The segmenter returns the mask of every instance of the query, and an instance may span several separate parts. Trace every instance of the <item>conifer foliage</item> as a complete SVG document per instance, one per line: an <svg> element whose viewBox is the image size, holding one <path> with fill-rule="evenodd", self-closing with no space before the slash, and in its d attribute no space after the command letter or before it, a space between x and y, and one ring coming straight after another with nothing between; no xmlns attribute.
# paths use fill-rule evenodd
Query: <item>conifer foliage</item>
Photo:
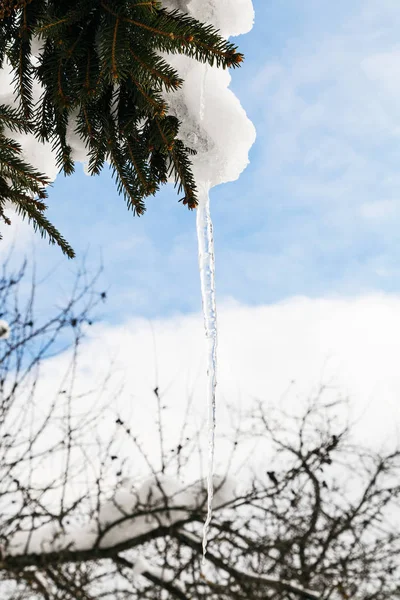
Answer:
<svg viewBox="0 0 400 600"><path fill-rule="evenodd" d="M0 106L0 217L4 217L4 205L7 200L15 204L22 215L28 217L43 235L47 234L51 242L59 244L66 254L73 257L73 251L61 236L43 216L46 179L22 160L20 147L6 136L3 128L32 131L40 141L51 142L60 169L66 176L74 172L74 162L67 132L71 124L86 146L89 158L88 170L91 175L99 174L106 161L110 162L117 187L134 213L140 215L145 211L145 198L154 194L172 176L184 203L192 210L197 204L196 185L191 168L191 156L195 153L179 139L180 120L170 114L166 98L183 84L179 74L160 53L183 54L202 62L226 68L239 66L243 59L236 46L222 38L214 27L204 24L178 11L169 11L163 8L159 0L2 0L0 4L0 67L10 62L14 76L14 92L19 101L18 111ZM35 38L41 39L42 48L37 61L32 62L31 47ZM38 103L33 100L33 82L36 78L44 90Z"/></svg>
<svg viewBox="0 0 400 600"><path fill-rule="evenodd" d="M5 105L0 105L0 217L6 225L12 223L5 213L6 201L12 203L17 213L27 218L33 223L34 229L39 231L43 236L47 235L50 242L59 244L64 252L70 257L74 257L74 252L68 243L48 220L44 214L46 206L43 201L47 196L46 186L50 183L47 178L35 169L21 157L22 151L21 146L14 140L5 134L5 126L9 130L21 133L32 133L31 127L16 111Z"/></svg>

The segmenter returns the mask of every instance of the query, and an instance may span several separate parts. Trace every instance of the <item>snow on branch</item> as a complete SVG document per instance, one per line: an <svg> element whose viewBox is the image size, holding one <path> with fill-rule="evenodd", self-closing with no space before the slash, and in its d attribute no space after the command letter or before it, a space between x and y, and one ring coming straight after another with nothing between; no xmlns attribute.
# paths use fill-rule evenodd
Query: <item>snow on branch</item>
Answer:
<svg viewBox="0 0 400 600"><path fill-rule="evenodd" d="M193 513L198 515L204 508L206 496L206 484L200 480L185 488L175 479L164 476L154 476L135 488L127 481L117 490L112 498L100 506L98 512L85 526L62 527L58 521L52 520L39 527L25 531L21 530L10 536L4 548L4 562L10 566L57 562L83 561L92 559L94 554L99 558L108 556L166 534L170 527L179 523L184 523L193 519ZM213 505L217 508L235 500L235 487L232 480L215 476L214 483L216 492Z"/></svg>

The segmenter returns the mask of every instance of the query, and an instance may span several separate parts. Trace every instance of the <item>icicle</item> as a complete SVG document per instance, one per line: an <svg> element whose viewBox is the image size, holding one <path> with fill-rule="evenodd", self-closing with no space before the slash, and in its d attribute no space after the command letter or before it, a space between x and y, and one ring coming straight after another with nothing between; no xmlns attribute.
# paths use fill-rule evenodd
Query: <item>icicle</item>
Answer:
<svg viewBox="0 0 400 600"><path fill-rule="evenodd" d="M207 538L212 516L212 505L214 492L213 485L215 432L216 422L216 407L215 396L217 380L217 319L215 285L215 261L214 250L213 227L210 212L209 182L199 186L199 204L197 210L197 230L199 253L199 263L204 321L208 348L207 358L208 362L207 374L208 378L208 413L209 453L207 483L207 516L203 530L203 553L202 566L204 567L207 548Z"/></svg>
<svg viewBox="0 0 400 600"><path fill-rule="evenodd" d="M202 301L205 330L208 344L207 363L207 369L208 385L207 390L208 412L208 459L207 482L207 515L203 530L203 547L202 568L204 568L207 550L208 532L212 517L212 507L214 492L213 482L216 417L216 403L215 398L217 379L217 321L215 283L215 259L214 250L213 227L210 211L210 199L209 195L210 185L209 181L198 182L199 194L199 204L197 210L197 230ZM201 127L205 114L205 90L208 67L204 66L200 95L199 121Z"/></svg>

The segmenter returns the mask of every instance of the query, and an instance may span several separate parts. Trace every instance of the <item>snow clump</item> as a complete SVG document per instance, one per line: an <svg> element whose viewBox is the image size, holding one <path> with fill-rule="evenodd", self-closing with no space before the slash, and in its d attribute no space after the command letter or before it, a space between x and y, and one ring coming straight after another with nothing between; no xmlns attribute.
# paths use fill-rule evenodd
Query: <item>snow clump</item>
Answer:
<svg viewBox="0 0 400 600"><path fill-rule="evenodd" d="M97 545L101 548L110 548L163 526L167 526L185 520L191 512L205 506L206 492L206 482L202 479L184 487L176 478L159 475L138 482L126 480L123 485L116 490L111 498L103 503L95 516L85 524L72 523L62 528L58 521L52 521L30 529L18 531L10 536L5 547L5 553L13 556L25 554L44 554L55 551L70 550L89 550ZM232 501L236 498L235 481L220 476L214 476L214 486L216 490L214 501L215 509Z"/></svg>

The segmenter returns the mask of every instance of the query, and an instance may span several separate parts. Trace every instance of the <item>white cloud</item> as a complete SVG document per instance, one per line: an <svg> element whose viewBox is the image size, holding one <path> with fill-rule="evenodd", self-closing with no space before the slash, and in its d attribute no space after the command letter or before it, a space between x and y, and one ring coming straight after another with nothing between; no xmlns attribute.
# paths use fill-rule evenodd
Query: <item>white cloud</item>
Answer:
<svg viewBox="0 0 400 600"><path fill-rule="evenodd" d="M270 177L282 177L282 184L299 203L306 197L314 202L334 197L337 202L349 202L349 195L354 206L365 195L377 194L376 184L398 169L393 148L387 146L393 139L397 142L400 129L399 94L399 48L396 30L392 25L397 16L392 13L399 8L384 2L378 24L372 17L374 3L366 2L360 8L360 13L354 16L351 11L339 9L340 19L332 31L309 29L302 35L287 41L287 45L280 50L279 61L275 57L260 69L252 85L250 103L258 103L264 114L263 122L258 124L258 131L265 141L262 169ZM347 191L343 195L343 184Z"/></svg>
<svg viewBox="0 0 400 600"><path fill-rule="evenodd" d="M254 397L269 403L285 403L286 408L294 411L323 386L325 398L349 397L353 417L362 418L356 430L363 442L374 444L396 438L400 421L400 372L398 366L400 351L400 297L380 294L350 299L323 299L295 298L277 304L253 308L232 302L220 308L218 403L220 408L225 401L248 410ZM89 337L83 348L78 373L78 390L94 388L113 364L114 382L125 380L125 390L115 399L110 395L110 408L120 412L154 454L154 387L158 386L166 406L167 440L173 444L180 432L188 396L193 393L194 402L190 413L195 422L201 423L206 413L206 388L205 339L200 314L150 322L142 319L131 320L118 327L98 325L88 331ZM62 356L49 361L43 384L50 390L67 358ZM226 428L229 414L222 407L218 413L219 429Z"/></svg>
<svg viewBox="0 0 400 600"><path fill-rule="evenodd" d="M399 62L400 58L400 51L398 47L394 47L391 52L384 52L372 55L366 58L361 62L361 66L369 79L380 84L385 87L386 91L397 95L400 89L399 79L400 71L400 66Z"/></svg>
<svg viewBox="0 0 400 600"><path fill-rule="evenodd" d="M398 198L392 199L368 202L360 206L360 213L362 217L371 222L371 224L381 228L383 222L384 222L388 219L398 218L400 213L400 202Z"/></svg>

